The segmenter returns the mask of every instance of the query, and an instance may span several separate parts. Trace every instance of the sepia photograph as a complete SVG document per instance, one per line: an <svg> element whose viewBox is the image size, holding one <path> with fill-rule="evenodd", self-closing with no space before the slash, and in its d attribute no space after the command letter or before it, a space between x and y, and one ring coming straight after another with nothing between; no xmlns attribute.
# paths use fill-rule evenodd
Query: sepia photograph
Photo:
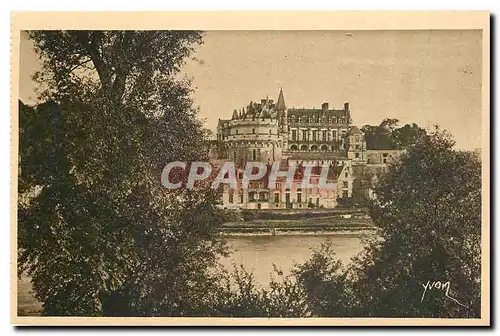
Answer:
<svg viewBox="0 0 500 336"><path fill-rule="evenodd" d="M82 13L78 14L13 13L12 48L12 264L12 323L20 325L439 325L488 326L490 322L490 239L489 12L382 13L287 12L198 14L185 12L156 14Z"/></svg>

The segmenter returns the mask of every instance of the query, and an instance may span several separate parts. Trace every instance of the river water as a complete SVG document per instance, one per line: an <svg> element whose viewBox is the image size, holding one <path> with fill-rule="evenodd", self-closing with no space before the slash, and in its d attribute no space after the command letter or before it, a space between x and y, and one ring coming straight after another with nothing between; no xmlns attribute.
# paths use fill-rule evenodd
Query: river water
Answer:
<svg viewBox="0 0 500 336"><path fill-rule="evenodd" d="M318 249L326 240L330 240L334 252L344 265L349 263L351 258L360 252L363 247L360 234L341 234L337 235L281 235L271 236L233 236L226 239L232 252L230 256L221 260L221 262L226 269L232 270L233 266L243 265L246 270L254 274L256 282L264 286L268 283L273 272L273 263L282 270L284 275L288 275L293 267L295 263L302 263L308 260L312 254L313 249Z"/></svg>

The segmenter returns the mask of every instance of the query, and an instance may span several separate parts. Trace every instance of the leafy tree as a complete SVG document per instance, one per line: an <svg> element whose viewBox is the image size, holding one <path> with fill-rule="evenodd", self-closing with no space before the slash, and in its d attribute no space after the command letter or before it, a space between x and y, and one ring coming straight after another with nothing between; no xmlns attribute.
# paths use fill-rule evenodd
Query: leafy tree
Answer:
<svg viewBox="0 0 500 336"><path fill-rule="evenodd" d="M417 124L413 123L414 124L407 124L402 127L394 129L391 134L392 141L397 149L403 149L413 145L422 137L426 136L427 133L425 129L420 128Z"/></svg>
<svg viewBox="0 0 500 336"><path fill-rule="evenodd" d="M421 128L416 124L407 124L402 127L397 127L398 119L392 119L386 118L377 126L366 125L361 128L365 138L367 149L404 149L416 143L419 138L425 136L427 132L425 129Z"/></svg>
<svg viewBox="0 0 500 336"><path fill-rule="evenodd" d="M452 149L454 142L443 132L437 131L425 137L421 137L381 179L375 190L377 196L371 212L372 217L379 230L379 237L373 237L363 253L356 257L345 272L331 266L336 260L330 253L323 253L321 258L316 256L303 267L299 279L308 292L309 302L320 316L434 317L475 318L480 317L481 235L481 163L476 155ZM449 290L438 288L423 290L428 281L432 283L439 281L442 286L449 281ZM332 294L332 290L344 292L340 297Z"/></svg>
<svg viewBox="0 0 500 336"><path fill-rule="evenodd" d="M347 288L346 273L344 267L341 262L336 259L331 242L327 241L317 250L313 254L310 259L301 265L297 265L293 271L293 275L296 280L296 285L304 295L303 300L307 303L308 313L312 316L332 316L345 317L349 316L349 305L351 300Z"/></svg>
<svg viewBox="0 0 500 336"><path fill-rule="evenodd" d="M394 144L391 137L391 133L397 124L398 120L396 119L384 119L379 126L364 125L360 130L364 133L367 149L394 149Z"/></svg>
<svg viewBox="0 0 500 336"><path fill-rule="evenodd" d="M18 274L31 276L36 296L43 304L43 315L82 315L89 316L112 315L197 315L208 303L206 294L216 283L216 275L211 271L225 249L224 242L215 236L224 216L217 206L219 196L206 185L197 185L195 190L166 190L161 185L161 172L165 164L172 161L196 161L206 159L206 148L198 145L207 139L190 98L190 81L179 78L178 73L184 61L201 41L201 33L190 31L30 31L29 36L34 42L43 63L43 70L35 76L43 88L39 98L47 102L34 107L20 106L20 149L18 223Z"/></svg>
<svg viewBox="0 0 500 336"><path fill-rule="evenodd" d="M352 208L354 205L354 199L351 197L342 197L338 196L337 199L337 201L338 207L343 208Z"/></svg>
<svg viewBox="0 0 500 336"><path fill-rule="evenodd" d="M283 272L274 265L274 274L277 278L271 277L268 288L263 288L255 283L254 275L248 272L241 265L235 268L231 275L225 274L223 285L217 293L217 298L213 301L218 303L213 308L212 314L217 316L234 317L307 317L311 315L307 302L303 288L299 286L294 276L283 276Z"/></svg>

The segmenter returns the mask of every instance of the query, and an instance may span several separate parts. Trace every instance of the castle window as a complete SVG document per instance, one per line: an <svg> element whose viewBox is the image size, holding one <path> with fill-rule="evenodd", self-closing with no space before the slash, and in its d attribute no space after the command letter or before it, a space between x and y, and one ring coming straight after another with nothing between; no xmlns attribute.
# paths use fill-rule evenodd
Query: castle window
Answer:
<svg viewBox="0 0 500 336"><path fill-rule="evenodd" d="M359 145L357 143L355 146L355 149L359 149Z"/></svg>
<svg viewBox="0 0 500 336"><path fill-rule="evenodd" d="M359 142L359 136L355 136L355 142Z"/></svg>
<svg viewBox="0 0 500 336"><path fill-rule="evenodd" d="M322 140L325 141L327 140L327 132L328 131L324 130L322 132Z"/></svg>
<svg viewBox="0 0 500 336"><path fill-rule="evenodd" d="M345 181L343 183L343 188L348 188L348 183L349 182Z"/></svg>
<svg viewBox="0 0 500 336"><path fill-rule="evenodd" d="M312 134L313 141L317 141L317 132L318 131L314 130L313 129Z"/></svg>
<svg viewBox="0 0 500 336"><path fill-rule="evenodd" d="M231 203L231 205L234 201L233 197L233 193L230 193L229 196L229 203Z"/></svg>
<svg viewBox="0 0 500 336"><path fill-rule="evenodd" d="M308 146L306 145L302 145L301 148L301 150L306 151L304 150L308 150Z"/></svg>
<svg viewBox="0 0 500 336"><path fill-rule="evenodd" d="M295 141L297 137L297 131L296 130L292 130L292 140Z"/></svg>
<svg viewBox="0 0 500 336"><path fill-rule="evenodd" d="M297 195L297 202L300 203L302 202L302 195L303 194L299 193Z"/></svg>
<svg viewBox="0 0 500 336"><path fill-rule="evenodd" d="M256 161L256 149L253 149L252 152L252 160L255 161Z"/></svg>
<svg viewBox="0 0 500 336"><path fill-rule="evenodd" d="M355 158L359 158L359 153L355 153Z"/></svg>
<svg viewBox="0 0 500 336"><path fill-rule="evenodd" d="M238 135L238 129L236 129L235 132L236 135Z"/></svg>
<svg viewBox="0 0 500 336"><path fill-rule="evenodd" d="M345 175L346 179L348 176L348 172L346 170Z"/></svg>
<svg viewBox="0 0 500 336"><path fill-rule="evenodd" d="M297 144L296 146L295 144L291 146L290 149L293 150L298 150Z"/></svg>
<svg viewBox="0 0 500 336"><path fill-rule="evenodd" d="M269 130L269 135L272 135L272 130Z"/></svg>
<svg viewBox="0 0 500 336"><path fill-rule="evenodd" d="M255 134L255 128L252 128L252 134Z"/></svg>
<svg viewBox="0 0 500 336"><path fill-rule="evenodd" d="M240 196L240 203L244 203L244 197L242 193Z"/></svg>

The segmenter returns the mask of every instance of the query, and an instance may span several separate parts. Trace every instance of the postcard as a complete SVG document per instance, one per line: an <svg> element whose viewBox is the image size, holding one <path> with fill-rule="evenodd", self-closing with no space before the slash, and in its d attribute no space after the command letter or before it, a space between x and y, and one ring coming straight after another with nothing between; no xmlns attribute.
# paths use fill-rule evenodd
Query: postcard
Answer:
<svg viewBox="0 0 500 336"><path fill-rule="evenodd" d="M12 122L11 259L12 323L16 325L119 325L170 326L174 325L307 326L490 326L490 31L489 12L380 12L12 12L11 115Z"/></svg>

